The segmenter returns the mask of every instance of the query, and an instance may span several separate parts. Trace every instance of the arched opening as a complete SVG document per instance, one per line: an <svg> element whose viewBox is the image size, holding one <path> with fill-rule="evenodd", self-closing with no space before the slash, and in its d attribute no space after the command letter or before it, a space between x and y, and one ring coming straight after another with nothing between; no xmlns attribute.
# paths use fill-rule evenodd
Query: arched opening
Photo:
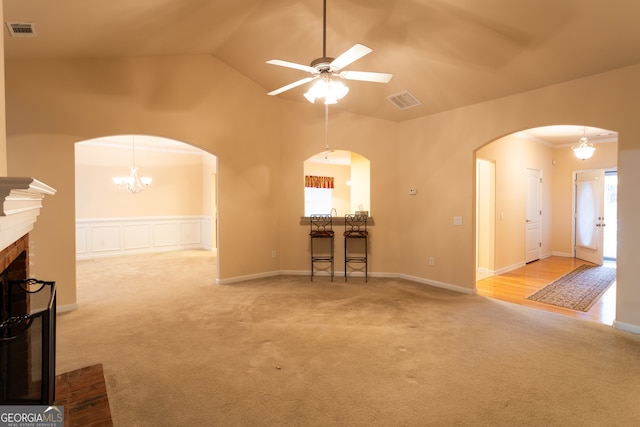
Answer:
<svg viewBox="0 0 640 427"><path fill-rule="evenodd" d="M332 214L336 216L343 216L348 213L363 212L370 214L370 161L362 155L350 151L336 150L315 154L304 161L304 217L313 214Z"/></svg>
<svg viewBox="0 0 640 427"><path fill-rule="evenodd" d="M80 260L127 255L188 250L205 250L217 253L217 157L184 143L170 139L146 135L116 135L75 143L75 206L76 228L76 259ZM134 163L138 170L139 177L151 177L151 184L140 192L134 193L114 183L113 177L128 176Z"/></svg>
<svg viewBox="0 0 640 427"><path fill-rule="evenodd" d="M577 172L588 170L612 171L616 169L617 155L617 133L593 127L575 126L550 126L527 130L504 136L476 150L476 286L479 294L580 318L611 324L615 317L615 283L585 312L527 300L533 293L575 268L574 263L582 263L581 256L576 256L575 215L576 211L575 178ZM588 160L578 159L572 149L579 141L585 130L589 139L596 147L595 154ZM617 246L611 233L603 233L603 247ZM618 200L611 192L613 180L608 179L609 200ZM607 222L615 229L616 213ZM612 264L605 260L596 264ZM549 265L555 260L554 266Z"/></svg>

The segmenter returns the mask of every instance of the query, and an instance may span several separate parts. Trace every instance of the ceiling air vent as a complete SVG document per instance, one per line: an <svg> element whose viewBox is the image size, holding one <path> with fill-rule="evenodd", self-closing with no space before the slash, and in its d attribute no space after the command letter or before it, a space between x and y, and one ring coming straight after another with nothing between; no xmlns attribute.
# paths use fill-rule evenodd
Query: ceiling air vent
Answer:
<svg viewBox="0 0 640 427"><path fill-rule="evenodd" d="M421 105L421 102L416 99L409 91L404 91L395 94L389 95L387 98L397 107L402 110L410 108L416 106Z"/></svg>
<svg viewBox="0 0 640 427"><path fill-rule="evenodd" d="M35 37L36 33L34 25L31 23L25 23L7 22L6 24L9 31L10 37Z"/></svg>

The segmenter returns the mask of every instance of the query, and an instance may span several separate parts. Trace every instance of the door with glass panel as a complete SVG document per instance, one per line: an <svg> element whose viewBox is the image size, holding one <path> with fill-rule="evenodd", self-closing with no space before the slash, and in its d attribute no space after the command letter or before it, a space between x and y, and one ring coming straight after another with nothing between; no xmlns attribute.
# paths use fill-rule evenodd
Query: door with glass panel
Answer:
<svg viewBox="0 0 640 427"><path fill-rule="evenodd" d="M593 171L583 171L575 173L575 257L599 265L603 265L604 229L606 222L604 216L604 181L605 170L595 170Z"/></svg>

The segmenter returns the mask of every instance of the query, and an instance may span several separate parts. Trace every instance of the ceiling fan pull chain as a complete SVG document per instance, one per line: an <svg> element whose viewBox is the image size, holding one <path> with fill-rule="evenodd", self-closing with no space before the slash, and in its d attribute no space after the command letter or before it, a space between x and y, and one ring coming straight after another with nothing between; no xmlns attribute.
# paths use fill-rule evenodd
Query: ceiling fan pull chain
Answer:
<svg viewBox="0 0 640 427"><path fill-rule="evenodd" d="M325 133L324 131L325 137L325 161L328 157L329 148L328 139L328 110L329 106L330 105L326 104L324 105L325 109Z"/></svg>

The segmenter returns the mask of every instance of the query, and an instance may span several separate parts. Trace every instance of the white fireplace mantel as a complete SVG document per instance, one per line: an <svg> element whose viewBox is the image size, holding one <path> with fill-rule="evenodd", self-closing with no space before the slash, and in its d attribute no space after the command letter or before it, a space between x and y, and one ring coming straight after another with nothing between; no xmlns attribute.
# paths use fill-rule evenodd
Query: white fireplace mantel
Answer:
<svg viewBox="0 0 640 427"><path fill-rule="evenodd" d="M0 177L0 201L2 204L0 207L0 250L4 249L32 230L42 207L42 199L47 195L54 195L56 190L49 186L31 177Z"/></svg>

